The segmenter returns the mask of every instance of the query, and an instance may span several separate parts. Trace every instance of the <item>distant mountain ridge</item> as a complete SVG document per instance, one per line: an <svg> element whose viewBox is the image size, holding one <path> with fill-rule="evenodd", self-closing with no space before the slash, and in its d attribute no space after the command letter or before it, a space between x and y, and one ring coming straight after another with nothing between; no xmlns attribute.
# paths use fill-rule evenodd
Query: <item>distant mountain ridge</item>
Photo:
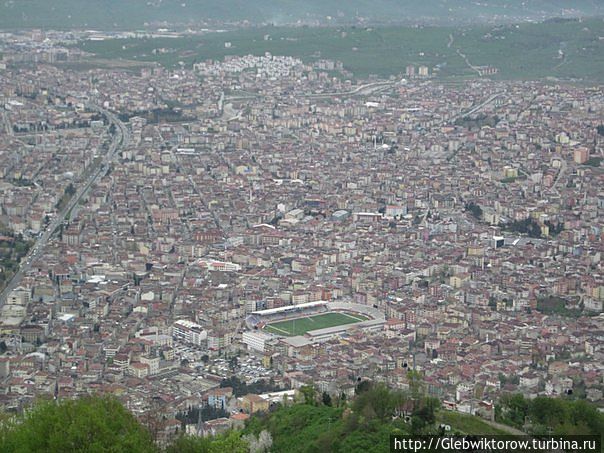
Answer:
<svg viewBox="0 0 604 453"><path fill-rule="evenodd" d="M357 22L398 23L465 24L480 22L505 22L531 20L543 20L554 17L575 17L604 15L604 3L597 0L506 0L484 0L477 2L461 0L303 0L93 0L4 0L0 5L0 29L33 28L56 28L60 29L79 28L124 29L140 28L147 24L194 25L206 22L236 22L247 20L253 23L272 23L276 25L305 24L353 23Z"/></svg>

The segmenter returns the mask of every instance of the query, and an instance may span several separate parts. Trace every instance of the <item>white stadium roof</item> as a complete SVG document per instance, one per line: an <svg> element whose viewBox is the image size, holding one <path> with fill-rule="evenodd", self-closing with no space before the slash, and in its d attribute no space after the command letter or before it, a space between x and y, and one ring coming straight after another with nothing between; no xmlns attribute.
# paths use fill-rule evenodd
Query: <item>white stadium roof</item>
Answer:
<svg viewBox="0 0 604 453"><path fill-rule="evenodd" d="M316 307L327 304L327 301L317 301L315 302L311 302L295 305L290 305L271 309L256 311L252 312L253 315L257 315L262 316L290 311L307 308Z"/></svg>

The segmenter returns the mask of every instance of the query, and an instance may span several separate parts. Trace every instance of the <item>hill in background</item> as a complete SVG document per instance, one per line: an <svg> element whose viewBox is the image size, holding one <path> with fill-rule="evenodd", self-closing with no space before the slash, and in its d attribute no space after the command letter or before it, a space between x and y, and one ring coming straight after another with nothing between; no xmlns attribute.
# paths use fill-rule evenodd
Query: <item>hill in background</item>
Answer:
<svg viewBox="0 0 604 453"><path fill-rule="evenodd" d="M553 17L581 17L604 14L604 3L593 0L577 0L570 2L563 0L485 0L481 2L470 2L466 0L425 0L420 2L413 0L348 0L344 2L336 0L307 0L303 1L285 0L55 0L7 0L0 3L0 29L33 28L56 28L60 29L77 28L124 29L140 28L148 24L169 24L192 25L210 21L233 22L247 20L253 23L271 23L278 25L301 23L313 24L360 23L408 23L463 24L486 22L497 23L547 19Z"/></svg>
<svg viewBox="0 0 604 453"><path fill-rule="evenodd" d="M176 67L181 63L188 65L209 59L221 60L228 55L262 55L266 52L276 55L289 55L310 62L323 58L342 61L345 68L360 78L373 74L383 77L404 73L406 65L427 65L432 73L441 77L476 77L479 66L494 66L498 72L490 77L502 79L538 79L551 76L566 79L572 78L600 82L604 76L604 24L601 18L584 20L554 20L543 23L526 23L515 25L460 27L408 27L399 26L369 27L261 27L177 38L110 39L103 41L81 41L79 47L101 59L123 59L141 62L157 62L167 67ZM165 49L161 53L154 49Z"/></svg>

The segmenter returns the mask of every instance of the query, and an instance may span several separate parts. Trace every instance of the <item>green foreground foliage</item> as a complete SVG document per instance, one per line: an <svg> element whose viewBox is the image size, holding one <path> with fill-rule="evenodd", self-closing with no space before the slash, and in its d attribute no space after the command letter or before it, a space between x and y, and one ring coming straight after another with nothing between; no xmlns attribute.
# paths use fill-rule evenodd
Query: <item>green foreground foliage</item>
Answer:
<svg viewBox="0 0 604 453"><path fill-rule="evenodd" d="M10 418L6 413L0 420L0 451L7 453L16 452L98 452L150 453L162 451L153 441L151 433L114 397L106 396L91 396L78 399L57 402L52 400L40 401L22 415ZM241 439L241 433L230 432L223 435L208 438L181 436L165 449L168 452L220 453L224 452L243 453L248 452L248 443Z"/></svg>
<svg viewBox="0 0 604 453"><path fill-rule="evenodd" d="M604 415L593 405L583 400L570 400L559 398L538 397L531 400L520 394L504 395L496 407L496 418L499 422L525 430L530 434L542 435L604 435Z"/></svg>
<svg viewBox="0 0 604 453"><path fill-rule="evenodd" d="M444 410L446 411L440 411L437 415L437 421L440 423L451 426L451 434L474 435L510 435L509 431L499 429L488 424L481 418L456 412Z"/></svg>
<svg viewBox="0 0 604 453"><path fill-rule="evenodd" d="M3 423L0 432L0 452L102 452L106 451L121 452L150 452L155 448L150 434L120 402L111 397L87 397L79 399L58 402L52 401L42 401L36 404L32 410L26 412L23 416L7 420Z"/></svg>
<svg viewBox="0 0 604 453"><path fill-rule="evenodd" d="M423 396L415 396L411 393L390 390L383 384L361 383L357 388L357 395L350 404L342 396L333 399L319 394L311 387L302 387L301 392L304 399L303 403L281 408L269 414L253 417L245 428L245 433L258 435L266 429L271 435L273 440L272 451L277 452L385 452L389 451L389 435L394 434L438 434L435 414L439 404L438 400Z"/></svg>
<svg viewBox="0 0 604 453"><path fill-rule="evenodd" d="M6 414L0 417L0 452L154 452L165 451L170 453L275 452L388 452L390 435L443 434L441 424L450 425L452 434L489 435L506 433L476 417L439 410L439 400L425 396L420 387L411 386L410 392L393 391L382 384L363 382L357 386L355 398L349 402L344 395L332 397L310 386L301 388L301 402L288 406L277 405L271 412L253 416L242 432L231 431L215 437L180 436L169 445L160 448L155 444L149 431L116 398L105 396L92 396L73 400L57 401L40 401L21 416L11 417ZM496 409L497 421L535 435L604 434L604 415L588 402L542 397L530 400L520 395L507 395L502 398Z"/></svg>
<svg viewBox="0 0 604 453"><path fill-rule="evenodd" d="M169 453L221 453L225 452L234 453L247 453L249 450L248 443L240 437L240 433L232 431L224 435L213 437L183 436L176 439L173 444L167 447L166 452Z"/></svg>

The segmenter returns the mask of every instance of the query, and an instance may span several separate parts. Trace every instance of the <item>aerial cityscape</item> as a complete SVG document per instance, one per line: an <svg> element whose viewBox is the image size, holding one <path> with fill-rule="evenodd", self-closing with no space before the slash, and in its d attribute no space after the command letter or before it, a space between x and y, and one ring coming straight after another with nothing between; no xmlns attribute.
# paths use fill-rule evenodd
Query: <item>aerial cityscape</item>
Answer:
<svg viewBox="0 0 604 453"><path fill-rule="evenodd" d="M348 419L382 417L374 402L369 416L362 395L383 390L403 399L381 418L411 434L432 434L435 428L469 434L535 434L597 434L604 434L604 84L604 12L601 5L578 1L575 8L536 7L527 14L511 0L508 17L482 11L476 25L422 12L400 20L362 10L327 18L322 8L282 15L279 24L269 15L227 18L217 12L207 20L148 17L143 24L109 23L105 16L61 23L58 17L21 13L14 1L0 9L0 119L0 407L3 417L18 417L42 399L58 405L96 395L109 396L152 437L152 447L172 451L363 451L361 439L353 445ZM335 429L337 442L318 435L317 445L297 447L276 423L311 405L323 429ZM570 421L536 421L548 403L563 405ZM197 438L232 443L195 450L169 450ZM561 34L563 41L540 43L539 33ZM13 451L10 436L0 433L0 450ZM387 425L381 447L371 451L390 451ZM39 446L27 451L65 451L63 447ZM424 421L422 409L439 406ZM516 415L518 400L526 413Z"/></svg>

